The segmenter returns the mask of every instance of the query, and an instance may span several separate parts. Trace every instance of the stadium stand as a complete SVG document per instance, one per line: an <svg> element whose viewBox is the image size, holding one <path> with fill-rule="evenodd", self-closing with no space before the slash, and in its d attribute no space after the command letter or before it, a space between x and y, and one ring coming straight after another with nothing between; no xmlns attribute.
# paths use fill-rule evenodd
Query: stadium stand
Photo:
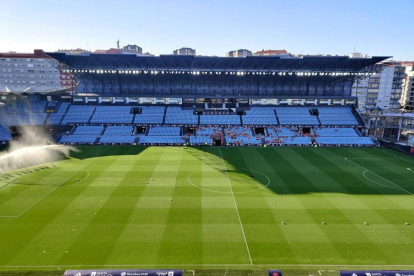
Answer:
<svg viewBox="0 0 414 276"><path fill-rule="evenodd" d="M134 124L142 125L155 124L162 124L163 122L164 115L162 114L137 114L136 116L135 114Z"/></svg>
<svg viewBox="0 0 414 276"><path fill-rule="evenodd" d="M308 115L298 115L294 114L296 115L278 115L278 118L281 125L298 126L315 126L319 125L319 122L316 116Z"/></svg>
<svg viewBox="0 0 414 276"><path fill-rule="evenodd" d="M317 137L315 141L321 145L374 145L373 141L368 137Z"/></svg>
<svg viewBox="0 0 414 276"><path fill-rule="evenodd" d="M101 126L78 126L73 133L73 135L95 135L97 136L101 134L103 129L103 127Z"/></svg>
<svg viewBox="0 0 414 276"><path fill-rule="evenodd" d="M261 143L261 139L253 136L252 129L249 127L236 126L234 127L226 128L225 131L226 143L239 145L252 144L256 144L256 145Z"/></svg>
<svg viewBox="0 0 414 276"><path fill-rule="evenodd" d="M275 115L274 114L272 115L243 115L242 117L243 125L256 125L254 126L261 125L277 125L277 123Z"/></svg>
<svg viewBox="0 0 414 276"><path fill-rule="evenodd" d="M125 136L132 135L133 133L133 127L129 126L107 126L105 130L103 135L107 136L111 135L118 136Z"/></svg>
<svg viewBox="0 0 414 276"><path fill-rule="evenodd" d="M130 144L134 143L135 139L135 136L122 136L108 135L104 135L100 137L99 141L100 143L117 144Z"/></svg>
<svg viewBox="0 0 414 276"><path fill-rule="evenodd" d="M0 141L2 141L11 140L12 138L11 134L8 128L6 128L1 125L0 126Z"/></svg>
<svg viewBox="0 0 414 276"><path fill-rule="evenodd" d="M285 138L281 138L280 140L280 144L283 145L309 145L311 142L311 138L309 137L287 137Z"/></svg>
<svg viewBox="0 0 414 276"><path fill-rule="evenodd" d="M211 145L213 142L212 138L211 138L207 136L190 136L190 143L194 145L203 145L208 144L206 145Z"/></svg>
<svg viewBox="0 0 414 276"><path fill-rule="evenodd" d="M246 115L273 115L274 117L275 113L274 114L275 107L251 107L249 111L248 109L246 112Z"/></svg>
<svg viewBox="0 0 414 276"><path fill-rule="evenodd" d="M359 137L358 133L352 128L316 128L315 131L316 136L325 137Z"/></svg>
<svg viewBox="0 0 414 276"><path fill-rule="evenodd" d="M133 114L125 113L97 113L95 112L92 117L90 121L90 123L97 124L131 124L133 119Z"/></svg>
<svg viewBox="0 0 414 276"><path fill-rule="evenodd" d="M241 125L240 116L236 115L200 115L200 124L203 125Z"/></svg>
<svg viewBox="0 0 414 276"><path fill-rule="evenodd" d="M300 135L299 130L298 130L295 128L277 127L268 127L267 130L270 137L289 137L296 136Z"/></svg>
<svg viewBox="0 0 414 276"><path fill-rule="evenodd" d="M51 113L49 116L48 121L47 119L47 124L52 125L59 125L62 119L65 114L66 113Z"/></svg>
<svg viewBox="0 0 414 276"><path fill-rule="evenodd" d="M63 136L60 141L60 143L77 144L90 144L95 143L96 139L97 139L97 135L70 135L66 136Z"/></svg>
<svg viewBox="0 0 414 276"><path fill-rule="evenodd" d="M207 136L211 138L211 137L216 136L221 136L223 135L222 130L221 128L205 126L201 126L203 127L198 127L195 132L196 136Z"/></svg>
<svg viewBox="0 0 414 276"><path fill-rule="evenodd" d="M95 106L83 105L71 105L70 104L69 109L64 117L61 122L61 125L73 124L82 123L88 123L95 109Z"/></svg>
<svg viewBox="0 0 414 276"><path fill-rule="evenodd" d="M175 107L168 107L167 110L165 120L165 124L172 125L197 125L198 123L198 115L194 115L194 111L192 110L181 110L181 107L177 107L173 106Z"/></svg>
<svg viewBox="0 0 414 276"><path fill-rule="evenodd" d="M145 106L141 107L141 114L164 114L165 108L164 106Z"/></svg>
<svg viewBox="0 0 414 276"><path fill-rule="evenodd" d="M142 144L183 144L185 141L185 137L175 136L142 136L141 138L140 136L139 143Z"/></svg>
<svg viewBox="0 0 414 276"><path fill-rule="evenodd" d="M0 123L4 126L30 126L43 125L47 116L45 112L46 101L38 101L31 99L30 100L20 101L15 102L12 104L7 104L0 109Z"/></svg>
<svg viewBox="0 0 414 276"><path fill-rule="evenodd" d="M278 116L281 115L310 115L309 108L305 107L276 107L275 109Z"/></svg>
<svg viewBox="0 0 414 276"><path fill-rule="evenodd" d="M321 115L320 114L319 119L322 125L329 126L355 126L359 125L358 121L356 119L351 113L351 115L347 115L343 114L345 115L330 116L332 115Z"/></svg>
<svg viewBox="0 0 414 276"><path fill-rule="evenodd" d="M148 136L176 136L180 135L180 127L171 127L157 126L149 129Z"/></svg>

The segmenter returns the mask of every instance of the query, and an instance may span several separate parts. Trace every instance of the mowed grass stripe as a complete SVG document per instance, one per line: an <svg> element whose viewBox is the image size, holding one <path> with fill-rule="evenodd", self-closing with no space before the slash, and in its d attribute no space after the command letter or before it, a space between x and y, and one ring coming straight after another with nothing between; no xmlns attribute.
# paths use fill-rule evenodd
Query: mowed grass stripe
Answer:
<svg viewBox="0 0 414 276"><path fill-rule="evenodd" d="M277 215L267 202L269 192L268 188L261 190L250 193L244 193L236 194L236 198L238 203L240 213L253 261L253 263L271 263L277 260L281 262L294 259L295 256L289 244L289 241L284 233L283 229L282 220L277 221ZM228 161L238 168L245 168L264 173L272 179L271 186L276 181L273 169L269 165L255 148L251 148L244 154L242 148L232 148L227 151L223 151ZM244 173L246 171L242 170L238 172ZM261 185L268 184L262 182Z"/></svg>
<svg viewBox="0 0 414 276"><path fill-rule="evenodd" d="M220 194L201 190L187 182L188 174L199 171L194 180L207 187L220 190L229 187L218 148L150 147L91 147L85 146L69 160L57 162L62 171L76 173L87 169L91 176L81 182L53 192L23 216L16 218L0 218L0 245L0 265L116 265L129 264L162 266L166 264L187 265L204 264L208 265L221 264L249 265L242 234L230 193ZM406 194L373 184L362 176L363 170L345 160L344 155L358 158L371 170L386 178L395 177L396 185L410 177L406 162L375 149L359 148L252 148L232 147L222 152L233 188L240 192L264 185L265 179L247 170L255 170L266 174L272 181L266 189L247 193L234 193L236 201L254 263L317 264L331 265L346 264L391 264L414 265L414 231L404 223L411 222L414 212L414 199ZM35 179L53 179L57 174L46 175L42 172L32 170L32 176L40 173L43 177L35 177L33 183L44 184ZM36 195L27 193L28 200ZM5 193L0 188L0 199ZM71 177L65 184L75 180ZM326 220L327 225L320 224Z"/></svg>
<svg viewBox="0 0 414 276"><path fill-rule="evenodd" d="M306 187L307 190L314 194L314 201L318 202L317 204L323 206L323 208L315 208L315 203L309 204L307 197L301 194L297 195L298 201L302 208L300 209L287 210L285 219L288 227L283 228L286 238L290 241L290 245L298 263L305 263L313 261L319 262L323 261L328 263L334 261L342 263L346 260L331 242L330 238L324 231L322 223L329 220L334 216L338 214L333 206L325 197L321 192L319 184L320 178L313 177L316 172L311 164L306 164L307 160L300 156L294 148L284 148L281 152L275 151L274 154L279 156L282 165L280 169L284 172L285 182L289 182L296 181ZM303 173L299 168L307 168ZM311 245L312 251L306 249ZM285 172L290 172L288 177ZM306 167L305 164L311 167ZM319 213L324 212L324 215ZM333 224L336 222L329 222Z"/></svg>
<svg viewBox="0 0 414 276"><path fill-rule="evenodd" d="M46 248L42 249L38 243L31 243L44 229L48 229L49 224L53 222L53 220L58 219L69 203L76 199L74 197L66 195L64 196L59 196L58 190L55 190L23 215L13 219L15 221L9 227L0 230L0 237L13 237L13 239L10 238L2 240L2 245L0 248L0 262L3 264L12 265L21 264L22 259L28 264L39 264L38 259ZM48 242L44 245L48 245L49 253L53 254L55 250L59 250L60 246L53 238L49 239L51 233L46 230L45 233L45 237ZM84 163L85 167L88 163Z"/></svg>
<svg viewBox="0 0 414 276"><path fill-rule="evenodd" d="M360 256L355 256L351 249L350 243L359 242L365 249L366 256L363 262L370 263L379 261L386 262L390 259L386 252L381 252L380 248L375 241L370 242L372 235L365 232L366 226L362 223L365 221L371 221L374 219L383 220L385 224L387 221L376 212L370 209L362 207L362 209L347 209L340 205L334 210L329 208L312 210L312 208L307 208L319 221L324 220L330 227L322 227L325 233L341 255L346 259L346 263L352 263ZM303 166L314 167L316 171L323 167L325 168L324 164L331 167L337 166L336 169L325 170L329 176L335 177L335 171L340 172L342 167L339 161L337 165L325 159L326 153L322 154L316 150L312 150L311 154L302 155L309 160L309 164L302 164ZM347 193L340 196L342 202L348 201L353 203L358 206L364 206L364 203L356 196ZM342 177L331 178L331 182L334 183L339 181L340 185L346 185L346 180L358 182L356 179L352 179L350 176L346 177L343 174ZM329 199L331 204L335 206L335 201L340 199L336 196ZM317 168L311 164L321 164ZM342 250L345 248L350 248L347 250ZM297 150L302 154L304 152ZM341 234L341 238L337 237Z"/></svg>
<svg viewBox="0 0 414 276"><path fill-rule="evenodd" d="M73 242L69 248L69 253L61 259L61 263L67 264L74 263L92 264L97 263L106 264L113 261L111 258L113 252L118 244L118 241L128 222L140 197L142 190L138 186L134 193L135 197L125 197L123 191L126 188L121 185L122 180L126 175L128 171L106 171L118 160L123 159L123 155L129 149L125 147L118 148L114 147L118 150L113 150L107 153L114 155L105 157L102 163L99 177L95 179L95 184L91 189L83 200L88 200L88 198L94 196L93 192L97 194L102 203L96 211L96 213L84 228L80 229L81 233ZM101 180L104 185L99 186ZM80 255L79 252L86 252ZM112 183L112 185L107 185L107 183ZM160 158L162 156L156 155Z"/></svg>

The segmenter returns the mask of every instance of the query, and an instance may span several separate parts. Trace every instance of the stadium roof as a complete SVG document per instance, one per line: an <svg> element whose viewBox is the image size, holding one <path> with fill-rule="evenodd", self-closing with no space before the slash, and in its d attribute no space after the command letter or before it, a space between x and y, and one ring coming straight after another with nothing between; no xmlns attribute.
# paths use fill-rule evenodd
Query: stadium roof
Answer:
<svg viewBox="0 0 414 276"><path fill-rule="evenodd" d="M234 71L257 72L341 72L345 73L372 72L373 68L376 64L391 57L388 56L376 56L369 58L350 58L347 56L322 56L287 57L275 56L249 56L242 58L222 57L167 55L156 56L109 54L96 54L92 53L79 55L69 55L65 53L58 53L55 52L46 54L73 70L80 69L126 70L130 69L135 70L157 70L198 71Z"/></svg>

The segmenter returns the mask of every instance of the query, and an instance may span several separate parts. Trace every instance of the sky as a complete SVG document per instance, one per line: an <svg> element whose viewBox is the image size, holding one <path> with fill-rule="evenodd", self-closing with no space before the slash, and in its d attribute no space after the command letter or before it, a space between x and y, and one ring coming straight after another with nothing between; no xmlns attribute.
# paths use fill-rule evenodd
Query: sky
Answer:
<svg viewBox="0 0 414 276"><path fill-rule="evenodd" d="M395 61L414 61L414 0L258 0L250 1L238 0L172 0L168 1L148 0L144 1L132 0L0 0L0 52L33 52L33 48L48 51L55 51L59 49L80 48L93 50L116 48L116 40L120 39L120 45L136 44L154 55L171 54L173 50L186 46L196 49L198 55L210 55L225 56L229 50L248 49L254 52L264 49L284 49L293 54L318 54L347 55L355 50L365 55L374 56L392 56Z"/></svg>

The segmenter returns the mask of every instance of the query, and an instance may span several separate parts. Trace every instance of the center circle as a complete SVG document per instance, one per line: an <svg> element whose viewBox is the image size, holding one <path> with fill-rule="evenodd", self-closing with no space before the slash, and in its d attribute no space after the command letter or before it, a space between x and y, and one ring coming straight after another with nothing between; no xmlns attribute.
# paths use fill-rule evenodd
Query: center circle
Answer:
<svg viewBox="0 0 414 276"><path fill-rule="evenodd" d="M236 168L235 171L224 171L219 173L221 173L219 178L212 176L208 178L204 182L207 187L203 187L203 181L203 177L196 178L195 176L204 172L202 171L195 171L191 173L188 177L188 182L193 186L202 190L211 192L227 194L235 193L246 193L258 191L263 189L267 187L270 183L270 178L266 175L260 172L254 170L241 168ZM260 178L262 178L263 182L260 182ZM217 185L218 183L222 183L222 185ZM232 189L230 191L230 184ZM214 172L210 173L214 175ZM259 177L259 180L255 179ZM222 181L217 181L219 179Z"/></svg>

